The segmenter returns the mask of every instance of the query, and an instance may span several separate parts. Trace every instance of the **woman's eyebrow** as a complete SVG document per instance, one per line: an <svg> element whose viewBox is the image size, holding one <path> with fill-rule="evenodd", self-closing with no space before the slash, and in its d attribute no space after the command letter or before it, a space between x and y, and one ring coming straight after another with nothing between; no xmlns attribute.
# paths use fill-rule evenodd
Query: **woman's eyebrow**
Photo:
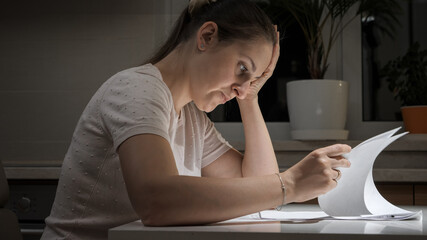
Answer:
<svg viewBox="0 0 427 240"><path fill-rule="evenodd" d="M251 63L252 71L253 72L257 71L256 70L256 66L254 62L251 57L248 56L244 54L242 54L242 56L248 59L249 59L250 63ZM258 79L262 77L264 73L264 71L261 76L257 77L254 78L257 79Z"/></svg>
<svg viewBox="0 0 427 240"><path fill-rule="evenodd" d="M254 62L251 57L248 56L244 54L242 54L242 56L248 59L249 59L250 63L251 63L252 71L253 72L257 71L256 70L256 66Z"/></svg>

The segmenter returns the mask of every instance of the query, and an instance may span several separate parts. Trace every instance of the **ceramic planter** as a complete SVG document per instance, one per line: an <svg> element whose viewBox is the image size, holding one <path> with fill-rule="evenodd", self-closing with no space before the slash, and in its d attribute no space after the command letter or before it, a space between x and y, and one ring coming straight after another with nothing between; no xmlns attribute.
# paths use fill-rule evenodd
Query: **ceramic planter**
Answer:
<svg viewBox="0 0 427 240"><path fill-rule="evenodd" d="M345 128L347 112L348 94L348 83L340 80L329 80L319 79L317 80L300 80L287 83L287 100L290 119L291 135L293 139L304 140L344 140L348 138L348 132Z"/></svg>
<svg viewBox="0 0 427 240"><path fill-rule="evenodd" d="M402 114L404 123L405 129L411 133L416 134L426 134L427 132L427 105L420 105L418 106L409 106L401 107Z"/></svg>

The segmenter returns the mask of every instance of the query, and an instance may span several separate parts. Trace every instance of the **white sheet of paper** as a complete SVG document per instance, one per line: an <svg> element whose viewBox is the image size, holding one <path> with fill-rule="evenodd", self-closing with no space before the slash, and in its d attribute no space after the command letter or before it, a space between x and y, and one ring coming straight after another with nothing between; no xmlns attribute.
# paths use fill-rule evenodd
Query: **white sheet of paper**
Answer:
<svg viewBox="0 0 427 240"><path fill-rule="evenodd" d="M267 210L265 211L261 211L259 215L261 219L275 219L281 221L292 221L305 220L324 219L329 217L325 212L321 211L302 211L298 212L292 211L287 212L285 211Z"/></svg>
<svg viewBox="0 0 427 240"><path fill-rule="evenodd" d="M299 212L289 211L283 211L267 210L259 212L260 219L266 219L282 221L293 221L314 220L318 220L322 219L325 220L329 219L329 220L333 219L340 220L370 220L375 221L394 220L398 220L417 219L421 217L423 211L403 213L399 214L375 215L370 214L370 215L353 216L339 217L332 217L322 211L303 211ZM252 215L255 217L257 215Z"/></svg>

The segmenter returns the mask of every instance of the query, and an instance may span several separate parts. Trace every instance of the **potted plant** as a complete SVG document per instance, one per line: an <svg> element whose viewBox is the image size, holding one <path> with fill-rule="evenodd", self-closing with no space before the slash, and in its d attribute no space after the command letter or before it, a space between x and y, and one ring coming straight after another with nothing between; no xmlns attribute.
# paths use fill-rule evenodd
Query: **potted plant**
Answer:
<svg viewBox="0 0 427 240"><path fill-rule="evenodd" d="M420 50L420 44L416 42L410 46L406 54L388 62L381 71L381 76L385 78L389 85L388 86L390 90L394 93L396 99L401 101L401 109L405 127L405 129L411 133L427 133L427 49Z"/></svg>
<svg viewBox="0 0 427 240"><path fill-rule="evenodd" d="M393 24L398 22L396 15L400 10L400 6L396 0L270 0L269 8L276 12L282 9L288 12L300 27L304 35L307 45L308 70L312 79L287 82L287 99L290 121L292 138L297 139L347 139L348 131L344 129L346 121L348 94L348 83L342 80L325 80L324 77L329 65L329 56L333 47L343 30L356 18L361 16L365 19L375 16L376 19L383 19L386 25L381 26L382 30L387 33L393 32ZM357 11L350 10L357 7Z"/></svg>

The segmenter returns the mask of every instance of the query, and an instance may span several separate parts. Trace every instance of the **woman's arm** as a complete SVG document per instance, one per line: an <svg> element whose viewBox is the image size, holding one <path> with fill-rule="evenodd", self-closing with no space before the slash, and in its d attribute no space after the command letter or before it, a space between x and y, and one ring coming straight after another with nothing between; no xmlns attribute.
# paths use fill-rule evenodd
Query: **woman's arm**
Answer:
<svg viewBox="0 0 427 240"><path fill-rule="evenodd" d="M153 226L199 224L211 223L232 218L275 207L282 204L283 196L280 181L275 174L263 176L242 178L216 178L179 176L171 148L167 140L159 136L150 134L142 134L127 139L118 149L123 174L130 200L136 212L140 217L144 224ZM337 173L333 168L349 166L349 162L339 155L350 151L350 147L343 145L335 145L314 151L301 161L285 172L280 173L286 188L286 203L297 201L304 201L315 197L326 192L335 187L336 183L333 179L337 177Z"/></svg>
<svg viewBox="0 0 427 240"><path fill-rule="evenodd" d="M222 155L212 163L202 169L202 176L208 177L225 178L242 177L261 176L280 172L279 171L277 161L270 137L265 123L258 104L257 100L245 102L239 101L240 110L244 127L245 139L245 154L243 155L235 149L231 149Z"/></svg>
<svg viewBox="0 0 427 240"><path fill-rule="evenodd" d="M277 161L270 137L258 103L258 98L257 97L246 100L242 100L238 99L238 101L244 128L245 140L245 152L242 163L242 174L244 177L253 176L259 176L271 174L279 172Z"/></svg>
<svg viewBox="0 0 427 240"><path fill-rule="evenodd" d="M274 207L282 203L282 193L278 177L274 175L249 178L216 178L179 176L175 163L172 151L166 139L156 135L145 134L132 137L125 141L119 148L119 153L123 174L127 189L132 205L144 224L153 226L168 225L202 224L220 221Z"/></svg>
<svg viewBox="0 0 427 240"><path fill-rule="evenodd" d="M237 97L245 133L245 152L242 164L242 172L243 176L260 176L279 172L278 166L275 154L269 134L258 103L258 93L266 82L272 75L278 60L280 53L279 36L279 32L277 32L277 26L275 26L278 40L273 49L270 63L265 70L261 77L249 83L250 84L247 90L240 95L244 97Z"/></svg>

